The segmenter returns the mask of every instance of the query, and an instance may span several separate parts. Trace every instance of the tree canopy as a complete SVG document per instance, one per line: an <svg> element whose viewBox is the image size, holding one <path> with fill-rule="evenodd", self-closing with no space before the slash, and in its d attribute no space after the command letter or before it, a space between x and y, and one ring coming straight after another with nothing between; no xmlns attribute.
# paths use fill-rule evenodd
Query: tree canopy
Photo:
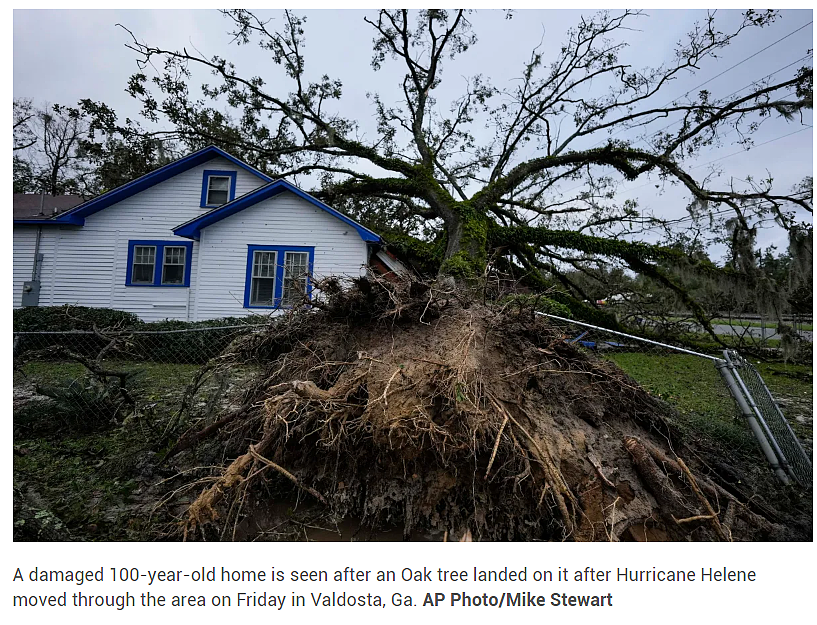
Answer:
<svg viewBox="0 0 817 625"><path fill-rule="evenodd" d="M625 61L628 31L647 17L639 11L601 12L583 18L565 34L559 52L550 59L536 46L521 67L498 83L483 75L467 76L458 97L449 102L437 101L444 80L463 81L443 68L479 44L468 10L382 10L363 19L373 34L371 68L394 77L402 95L394 101L370 93L376 124L375 134L361 132L361 120L342 116L337 106L344 93L341 79L307 69L306 41L307 20L287 10L280 20L266 20L247 10L222 10L236 45L256 45L284 72L287 81L243 73L230 59L189 50L157 48L129 31L139 70L129 78L127 91L141 102L143 118L162 129L148 133L131 125L125 136L169 140L194 148L214 143L279 178L310 174L315 194L355 216L361 216L441 274L469 283L498 268L541 286L555 279L575 296L582 292L570 276L576 270L626 268L674 292L696 315L703 313L673 270L680 264L703 273L715 271L712 263L675 245L651 243L644 233L645 219L632 201L617 201L613 190L618 180L635 180L653 173L686 189L691 200L688 210L695 223L718 217L723 226L720 234L738 262L756 263L752 215L768 215L810 249L811 225L797 222L794 209L812 212L812 179L787 193L774 189L771 176L718 188L691 166L700 152L731 131L747 142L764 120L778 116L795 124L812 105L813 79L811 67L795 68L781 80L759 79L748 88L719 99L703 88L666 102L672 82L719 55L733 40L769 25L779 17L775 11L746 11L732 30L722 30L711 12L676 44L671 59L658 65L637 67ZM647 131L638 141L620 138L659 120L668 123L659 132ZM197 69L209 72L213 78L198 92L191 86ZM647 229L671 225L666 219L647 217ZM97 108L94 119L104 119L107 111Z"/></svg>

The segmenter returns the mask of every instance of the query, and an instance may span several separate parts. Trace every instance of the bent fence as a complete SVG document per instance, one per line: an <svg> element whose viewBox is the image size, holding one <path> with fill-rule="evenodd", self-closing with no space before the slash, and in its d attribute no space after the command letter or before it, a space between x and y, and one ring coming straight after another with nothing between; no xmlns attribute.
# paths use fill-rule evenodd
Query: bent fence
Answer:
<svg viewBox="0 0 817 625"><path fill-rule="evenodd" d="M69 420L117 421L125 413L160 411L170 414L180 410L190 384L201 371L201 366L220 354L235 339L266 326L249 324L164 331L128 331L14 332L14 400L15 422L19 410L39 404ZM735 352L727 351L722 358L544 313L538 313L563 329L566 341L594 351L614 361L631 375L639 366L642 379L655 375L663 385L648 389L672 401L673 387L663 370L672 362L672 366L686 368L690 378L714 390L715 395L704 398L696 408L704 417L693 425L732 447L751 446L752 440L742 427L735 432L731 424L714 418L736 404L770 465L783 483L794 481L805 486L812 484L811 461L756 368ZM223 395L229 382L223 379L213 382L209 393L214 403ZM202 406L201 410L206 413L212 407ZM232 372L234 379L242 372ZM724 383L718 383L718 373Z"/></svg>
<svg viewBox="0 0 817 625"><path fill-rule="evenodd" d="M736 352L728 350L724 352L726 365L724 369L728 368L734 377L740 394L742 394L752 414L757 415L762 426L761 433L773 450L782 470L792 477L800 484L806 486L812 484L812 465L804 449L758 371L753 365Z"/></svg>
<svg viewBox="0 0 817 625"><path fill-rule="evenodd" d="M794 481L802 486L810 486L812 482L812 464L807 454L756 368L736 352L731 350L724 351L723 358L697 352L684 348L639 337L544 313L536 312L564 329L567 341L609 356L627 371L626 353L647 353L658 359L661 354L682 354L701 364L709 361L725 383L724 387L732 397L773 471L784 484ZM660 360L655 360L646 366L661 366ZM710 375L715 372L710 368Z"/></svg>

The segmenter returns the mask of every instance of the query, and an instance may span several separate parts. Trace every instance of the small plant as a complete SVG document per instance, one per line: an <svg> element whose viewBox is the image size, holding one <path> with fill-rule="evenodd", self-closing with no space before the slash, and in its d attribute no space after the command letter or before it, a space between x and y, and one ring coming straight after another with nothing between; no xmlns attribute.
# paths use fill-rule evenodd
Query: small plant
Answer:
<svg viewBox="0 0 817 625"><path fill-rule="evenodd" d="M58 385L37 387L37 392L52 399L53 414L71 427L87 431L101 429L118 423L131 408L127 393L123 393L118 379L101 379L89 374L80 378L72 379Z"/></svg>

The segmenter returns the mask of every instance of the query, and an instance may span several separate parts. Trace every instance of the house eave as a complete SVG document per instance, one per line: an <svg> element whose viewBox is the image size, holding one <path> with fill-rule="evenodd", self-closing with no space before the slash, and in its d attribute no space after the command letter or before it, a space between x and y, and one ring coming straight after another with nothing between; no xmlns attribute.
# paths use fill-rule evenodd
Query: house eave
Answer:
<svg viewBox="0 0 817 625"><path fill-rule="evenodd" d="M82 226L86 217L117 203L159 183L167 180L185 171L219 157L223 158L263 180L268 183L272 181L270 177L215 146L209 146L162 167L75 207L48 221L53 223L77 225Z"/></svg>
<svg viewBox="0 0 817 625"><path fill-rule="evenodd" d="M41 226L68 225L83 226L85 221L84 218L76 217L72 217L68 219L53 218L43 219L17 219L13 221L14 225L36 225Z"/></svg>

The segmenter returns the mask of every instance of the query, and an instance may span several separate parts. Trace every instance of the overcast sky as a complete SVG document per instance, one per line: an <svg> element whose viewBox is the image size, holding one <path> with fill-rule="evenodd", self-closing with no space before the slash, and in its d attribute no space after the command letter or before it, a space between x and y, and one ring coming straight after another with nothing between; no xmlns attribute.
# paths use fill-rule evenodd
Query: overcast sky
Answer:
<svg viewBox="0 0 817 625"><path fill-rule="evenodd" d="M136 70L135 53L124 47L130 36L115 24L122 23L148 44L174 49L193 46L208 56L219 54L235 61L240 75L263 75L271 89L282 74L257 47L230 45L227 20L215 11L14 11L13 97L26 97L38 102L73 104L84 97L105 102L122 116L137 117L138 105L124 91L128 76ZM508 21L501 12L481 11L471 17L480 43L445 69L445 83L438 95L443 111L447 109L446 99L458 96L465 77L479 73L491 78L496 86L509 85L540 40L546 57L559 48L567 29L577 23L580 11L519 11ZM364 11L306 11L307 68L318 75L325 73L343 80L344 94L338 112L359 120L363 129L374 129L367 92L378 91L387 98L397 93L398 75L387 70L376 73L370 68L372 28L363 22ZM707 60L696 74L683 77L666 89L666 102L729 69L705 86L716 97L725 96L792 63L790 67L772 76L777 82L791 77L796 68L812 62L805 58L813 46L813 25L808 25L778 43L773 43L812 21L812 11L783 11L775 24L761 30L754 29L738 39L715 60ZM720 167L721 175L712 182L727 184L730 178L766 178L768 169L775 181L775 191L783 193L813 171L813 131L800 123L773 119L763 125L754 138L756 148L740 154L735 132L725 137L722 145L702 153L697 162L687 164L699 178L711 165ZM704 15L702 11L652 11L634 24L638 29L627 33L629 48L623 59L637 66L656 65L671 59L675 43ZM621 198L637 198L643 209L665 217L683 217L688 198L680 188L660 191L645 178L622 187ZM758 242L785 247L785 235L768 223ZM718 24L726 30L740 18L737 11L719 11ZM261 12L280 23L280 11ZM812 125L811 111L803 117L803 124ZM728 68L760 52L734 69ZM806 212L800 219L812 219Z"/></svg>

